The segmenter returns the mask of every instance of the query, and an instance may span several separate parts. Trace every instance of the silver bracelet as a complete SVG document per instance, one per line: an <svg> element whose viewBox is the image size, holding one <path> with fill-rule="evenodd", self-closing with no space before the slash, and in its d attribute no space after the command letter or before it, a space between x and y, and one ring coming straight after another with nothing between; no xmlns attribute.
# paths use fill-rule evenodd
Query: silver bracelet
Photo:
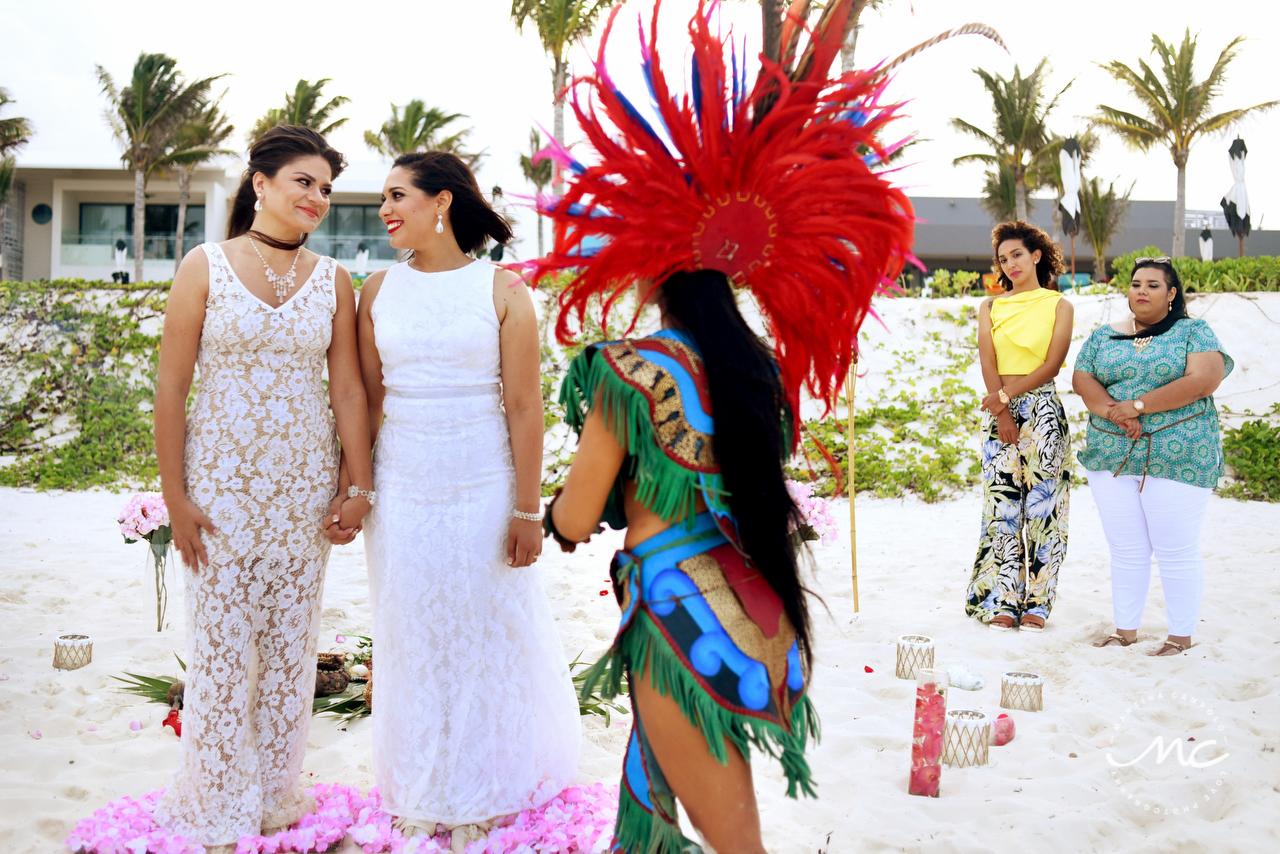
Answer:
<svg viewBox="0 0 1280 854"><path fill-rule="evenodd" d="M513 510L513 516L516 518L528 521L539 522L543 520L544 514L541 509L536 513L528 513L517 510Z"/></svg>
<svg viewBox="0 0 1280 854"><path fill-rule="evenodd" d="M348 487L347 494L349 498L354 498L365 495L371 507L376 503L377 494L375 490L361 490L354 483Z"/></svg>

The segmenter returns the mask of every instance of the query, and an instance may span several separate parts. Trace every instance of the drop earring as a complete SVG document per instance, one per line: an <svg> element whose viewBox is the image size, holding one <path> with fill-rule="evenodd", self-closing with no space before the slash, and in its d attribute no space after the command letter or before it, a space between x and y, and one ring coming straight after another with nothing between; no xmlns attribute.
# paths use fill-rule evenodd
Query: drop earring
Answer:
<svg viewBox="0 0 1280 854"><path fill-rule="evenodd" d="M263 208L262 201L262 194L258 193L254 206L254 212L261 212Z"/></svg>
<svg viewBox="0 0 1280 854"><path fill-rule="evenodd" d="M438 234L442 234L444 231L443 220L443 213L438 211L437 216L438 217L436 226L435 227L435 232Z"/></svg>

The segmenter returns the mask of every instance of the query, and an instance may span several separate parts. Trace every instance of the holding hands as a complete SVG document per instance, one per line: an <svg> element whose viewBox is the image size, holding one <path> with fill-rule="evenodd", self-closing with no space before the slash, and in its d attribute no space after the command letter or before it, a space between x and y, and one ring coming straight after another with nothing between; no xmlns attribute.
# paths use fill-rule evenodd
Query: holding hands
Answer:
<svg viewBox="0 0 1280 854"><path fill-rule="evenodd" d="M321 522L322 531L325 537L334 545L348 545L362 529L362 520L372 507L367 496L362 494L351 498L344 492L340 492L331 502L328 514Z"/></svg>

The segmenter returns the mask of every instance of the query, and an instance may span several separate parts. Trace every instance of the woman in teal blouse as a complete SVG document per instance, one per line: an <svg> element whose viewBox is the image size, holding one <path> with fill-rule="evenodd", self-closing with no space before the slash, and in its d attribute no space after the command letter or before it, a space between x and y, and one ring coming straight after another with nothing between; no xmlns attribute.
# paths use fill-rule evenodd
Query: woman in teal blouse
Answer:
<svg viewBox="0 0 1280 854"><path fill-rule="evenodd" d="M1090 411L1085 449L1077 456L1087 474L1110 549L1115 632L1094 646L1135 643L1148 591L1153 552L1159 562L1168 618L1168 638L1152 655L1176 655L1190 648L1203 594L1204 570L1200 547L1201 527L1210 496L1224 470L1219 420L1212 394L1234 366L1206 321L1188 318L1181 282L1168 257L1137 259L1127 299L1133 318L1096 328L1082 348L1075 364L1073 386Z"/></svg>

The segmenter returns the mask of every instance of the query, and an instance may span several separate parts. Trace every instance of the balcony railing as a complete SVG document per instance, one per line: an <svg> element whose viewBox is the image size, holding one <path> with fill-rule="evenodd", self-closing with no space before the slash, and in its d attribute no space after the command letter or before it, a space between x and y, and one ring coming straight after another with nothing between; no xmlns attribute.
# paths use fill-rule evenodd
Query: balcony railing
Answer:
<svg viewBox="0 0 1280 854"><path fill-rule="evenodd" d="M115 244L117 239L123 239L126 244L126 255L132 261L134 254L134 244L131 234L88 234L64 233L62 237L61 260L63 265L84 266L112 266L115 262ZM144 258L150 260L173 260L175 256L177 234L155 234L144 237ZM202 241L199 236L190 235L184 239L184 252Z"/></svg>
<svg viewBox="0 0 1280 854"><path fill-rule="evenodd" d="M397 250L390 246L389 236L384 233L375 236L342 234L332 235L311 235L306 246L318 254L327 255L344 262L353 261L356 257L359 244L364 243L369 252L369 259L375 261L396 261Z"/></svg>
<svg viewBox="0 0 1280 854"><path fill-rule="evenodd" d="M61 260L62 265L103 267L115 265L115 241L122 238L126 244L126 254L131 263L134 256L134 244L131 234L88 234L64 233L62 237ZM343 262L352 262L356 257L359 244L364 243L369 251L370 261L396 261L396 250L391 247L387 235L311 235L306 246L318 254L331 256ZM176 234L154 234L144 237L144 258L148 260L175 260ZM202 242L201 236L189 235L184 240L184 253Z"/></svg>

